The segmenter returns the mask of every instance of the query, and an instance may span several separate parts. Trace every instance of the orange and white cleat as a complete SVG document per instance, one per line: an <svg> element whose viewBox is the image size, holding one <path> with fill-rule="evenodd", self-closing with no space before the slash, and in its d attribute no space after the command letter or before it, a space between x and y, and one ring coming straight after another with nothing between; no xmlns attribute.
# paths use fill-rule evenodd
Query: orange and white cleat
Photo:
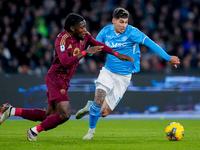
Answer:
<svg viewBox="0 0 200 150"><path fill-rule="evenodd" d="M36 141L37 135L37 134L32 131L31 128L26 132L27 136L27 140L32 141Z"/></svg>
<svg viewBox="0 0 200 150"><path fill-rule="evenodd" d="M10 104L6 103L7 104L4 104L1 110L0 115L0 126L9 116L10 118L10 114L12 107Z"/></svg>

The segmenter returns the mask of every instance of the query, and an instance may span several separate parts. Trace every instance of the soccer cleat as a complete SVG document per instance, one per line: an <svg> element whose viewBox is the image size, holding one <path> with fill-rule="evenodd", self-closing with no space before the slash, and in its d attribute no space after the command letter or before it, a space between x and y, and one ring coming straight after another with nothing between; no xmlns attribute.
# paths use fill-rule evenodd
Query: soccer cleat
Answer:
<svg viewBox="0 0 200 150"><path fill-rule="evenodd" d="M81 109L76 113L75 117L76 119L80 119L88 113L93 102L94 101L91 101L89 100L84 108Z"/></svg>
<svg viewBox="0 0 200 150"><path fill-rule="evenodd" d="M7 104L4 104L1 110L0 115L0 126L9 116L10 118L10 114L12 107L10 104L6 103Z"/></svg>
<svg viewBox="0 0 200 150"><path fill-rule="evenodd" d="M91 131L93 130L89 130L88 133L81 139L88 140L92 139L95 133L95 130Z"/></svg>
<svg viewBox="0 0 200 150"><path fill-rule="evenodd" d="M27 136L27 140L32 141L36 141L37 135L36 133L35 133L30 129L26 132Z"/></svg>

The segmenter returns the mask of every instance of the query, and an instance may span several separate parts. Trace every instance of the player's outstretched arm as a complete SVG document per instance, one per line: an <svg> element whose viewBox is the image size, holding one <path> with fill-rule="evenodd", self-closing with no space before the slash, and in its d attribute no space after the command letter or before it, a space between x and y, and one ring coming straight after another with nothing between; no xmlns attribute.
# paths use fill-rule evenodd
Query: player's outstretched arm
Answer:
<svg viewBox="0 0 200 150"><path fill-rule="evenodd" d="M150 39L148 38L146 38L144 42L144 46L145 45L153 50L166 60L170 62L176 69L177 67L177 65L181 63L180 62L179 58L175 56L171 56L166 53L163 49Z"/></svg>
<svg viewBox="0 0 200 150"><path fill-rule="evenodd" d="M103 43L96 40L89 34L87 34L87 35L89 39L89 40L88 44L92 45L96 45L103 46L102 51L107 52L105 53L109 53L113 55L114 55L120 59L120 60L129 61L133 62L133 58L130 57L130 56L122 54L120 54L109 47Z"/></svg>
<svg viewBox="0 0 200 150"><path fill-rule="evenodd" d="M176 69L177 67L177 65L180 64L180 59L176 56L171 56L170 62Z"/></svg>

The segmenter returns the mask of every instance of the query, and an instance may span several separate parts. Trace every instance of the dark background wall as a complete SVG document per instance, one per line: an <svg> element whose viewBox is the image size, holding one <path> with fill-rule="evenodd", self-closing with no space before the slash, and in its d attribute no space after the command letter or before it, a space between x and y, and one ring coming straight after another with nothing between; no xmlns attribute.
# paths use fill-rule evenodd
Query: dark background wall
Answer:
<svg viewBox="0 0 200 150"><path fill-rule="evenodd" d="M147 73L143 73L133 74L132 81L133 85L127 90L122 100L115 109L113 113L128 113L143 112L150 106L157 106L159 111L165 111L194 110L194 106L200 102L200 91L198 87L200 87L200 82L197 81L194 87L188 89L189 85L194 85L194 83L190 84L188 81L186 85L178 85L167 88L163 87L158 90L152 83L153 80L159 83L164 83L165 79L167 75L160 73ZM45 76L40 77L36 76L22 75L5 75L1 74L0 77L0 103L2 104L7 102L16 107L37 108L46 108L46 93L45 80ZM80 83L71 84L72 88L69 92L69 97L72 110L72 113L74 113L85 105L88 99L93 99L94 95L94 87L93 83L84 83L80 86L76 86L76 85ZM196 77L198 80L200 77L199 70L185 74L181 72L177 72L176 74L169 76L173 76L183 77L187 75L187 77ZM75 75L72 81L77 81L77 79L93 79L98 76L79 75ZM88 89L89 84L93 88ZM76 91L77 87L80 88Z"/></svg>

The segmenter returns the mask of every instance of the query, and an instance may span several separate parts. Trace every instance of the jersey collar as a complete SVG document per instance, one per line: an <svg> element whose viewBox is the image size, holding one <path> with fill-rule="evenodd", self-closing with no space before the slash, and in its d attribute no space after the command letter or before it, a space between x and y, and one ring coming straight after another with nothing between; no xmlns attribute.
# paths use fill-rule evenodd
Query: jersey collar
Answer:
<svg viewBox="0 0 200 150"><path fill-rule="evenodd" d="M79 41L81 41L75 38L75 37L65 30L66 34L68 35L70 40L71 40L71 43L75 43Z"/></svg>

